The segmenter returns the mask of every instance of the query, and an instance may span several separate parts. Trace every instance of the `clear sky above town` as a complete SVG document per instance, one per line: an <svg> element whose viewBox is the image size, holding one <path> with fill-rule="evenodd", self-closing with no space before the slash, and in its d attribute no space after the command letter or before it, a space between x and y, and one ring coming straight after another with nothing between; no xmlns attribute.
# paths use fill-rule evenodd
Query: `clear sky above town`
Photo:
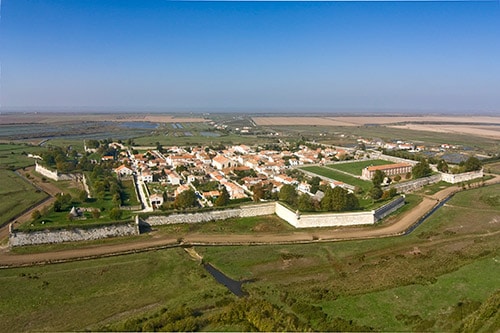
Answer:
<svg viewBox="0 0 500 333"><path fill-rule="evenodd" d="M193 2L146 0L2 0L1 5L0 40L1 81L1 104L3 109L28 107L43 108L57 107L137 110L156 109L169 111L206 109L237 110L249 109L264 112L268 110L340 111L349 110L377 111L412 110L451 112L500 112L500 1L426 2Z"/></svg>

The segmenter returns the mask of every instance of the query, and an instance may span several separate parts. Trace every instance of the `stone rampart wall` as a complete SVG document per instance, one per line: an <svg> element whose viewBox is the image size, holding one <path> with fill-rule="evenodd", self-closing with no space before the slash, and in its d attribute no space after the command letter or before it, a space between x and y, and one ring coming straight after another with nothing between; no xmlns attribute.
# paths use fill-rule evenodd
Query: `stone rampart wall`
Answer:
<svg viewBox="0 0 500 333"><path fill-rule="evenodd" d="M414 166L419 162L413 160L401 158L393 156L382 154L380 154L375 158L385 160L396 163L407 163L413 166ZM371 156L374 157L375 157L375 155Z"/></svg>
<svg viewBox="0 0 500 333"><path fill-rule="evenodd" d="M221 220L232 218L248 217L255 216L270 215L275 213L275 202L263 204L244 206L240 208L194 213L176 214L163 216L159 215L148 216L144 221L151 226L168 224L191 223L198 223Z"/></svg>
<svg viewBox="0 0 500 333"><path fill-rule="evenodd" d="M405 182L392 185L390 186L395 188L399 193L409 193L417 190L423 187L423 186L439 182L441 179L441 175L439 174L435 175Z"/></svg>
<svg viewBox="0 0 500 333"><path fill-rule="evenodd" d="M255 205L242 206L241 209L240 217L249 217L256 216L271 215L275 213L276 202L272 202L270 203Z"/></svg>
<svg viewBox="0 0 500 333"><path fill-rule="evenodd" d="M390 202L379 208L375 210L374 215L376 221L380 220L402 207L405 203L405 197L403 196L399 196Z"/></svg>
<svg viewBox="0 0 500 333"><path fill-rule="evenodd" d="M164 216L151 216L147 217L144 221L148 224L152 226L159 225L174 224L185 223L197 223L228 219L240 217L241 209L233 209L221 210L205 212L195 213L175 214Z"/></svg>
<svg viewBox="0 0 500 333"><path fill-rule="evenodd" d="M298 214L292 211L280 204L276 202L276 213L278 216L297 228L321 227L344 226L368 224L375 224L374 211L364 212L334 213L301 214Z"/></svg>
<svg viewBox="0 0 500 333"><path fill-rule="evenodd" d="M484 177L483 176L483 170L481 169L482 170L456 174L441 173L441 179L446 182L453 184L454 184L471 180Z"/></svg>
<svg viewBox="0 0 500 333"><path fill-rule="evenodd" d="M36 162L35 171L37 172L44 176L53 180L57 181L59 180L59 176L57 170L55 171L50 170L37 163Z"/></svg>
<svg viewBox="0 0 500 333"><path fill-rule="evenodd" d="M11 247L20 246L46 244L69 242L94 240L113 237L127 236L134 235L138 235L139 231L137 223L129 223L127 224L118 224L86 229L77 228L64 230L48 230L28 232L24 232L13 230L12 229L9 238L9 242Z"/></svg>
<svg viewBox="0 0 500 333"><path fill-rule="evenodd" d="M70 174L60 174L57 170L53 171L37 163L36 162L35 171L46 177L56 181L65 180L71 180L75 178L76 177Z"/></svg>

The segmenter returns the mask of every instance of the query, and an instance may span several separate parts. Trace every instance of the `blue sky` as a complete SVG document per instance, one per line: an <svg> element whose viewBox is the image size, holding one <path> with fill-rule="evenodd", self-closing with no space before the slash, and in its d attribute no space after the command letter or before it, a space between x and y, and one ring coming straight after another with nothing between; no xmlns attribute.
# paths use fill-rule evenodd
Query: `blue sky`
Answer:
<svg viewBox="0 0 500 333"><path fill-rule="evenodd" d="M204 109L337 111L350 110L377 111L414 110L452 112L500 112L500 2L184 2L133 0L2 0L0 27L1 103L4 109L16 107L85 107L102 108L188 110Z"/></svg>

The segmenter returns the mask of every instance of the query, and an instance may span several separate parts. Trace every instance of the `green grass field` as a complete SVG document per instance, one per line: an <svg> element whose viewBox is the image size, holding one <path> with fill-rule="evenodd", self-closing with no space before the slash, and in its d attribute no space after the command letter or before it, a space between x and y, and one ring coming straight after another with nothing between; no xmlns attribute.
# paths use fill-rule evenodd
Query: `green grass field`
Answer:
<svg viewBox="0 0 500 333"><path fill-rule="evenodd" d="M45 148L34 146L22 144L0 144L0 168L3 169L9 168L10 169L16 169L33 165L35 164L35 159L27 157L27 154L39 154L45 150Z"/></svg>
<svg viewBox="0 0 500 333"><path fill-rule="evenodd" d="M484 165L484 170L487 172L495 173L496 174L500 174L500 162L495 162L497 163L492 163Z"/></svg>
<svg viewBox="0 0 500 333"><path fill-rule="evenodd" d="M358 186L365 191L369 190L373 184L371 182L365 181L352 176L349 176L343 173L334 170L330 168L317 166L309 166L307 167L301 167L301 169L335 180L340 181L353 186Z"/></svg>
<svg viewBox="0 0 500 333"><path fill-rule="evenodd" d="M361 176L362 170L366 167L371 166L375 166L393 164L393 162L382 160L370 160L366 161L361 161L349 163L334 164L326 165L326 167L337 170L343 171L351 174L355 176Z"/></svg>
<svg viewBox="0 0 500 333"><path fill-rule="evenodd" d="M0 177L1 181L0 194L0 225L2 225L33 205L47 197L47 196L44 192L38 191L33 186L11 171L0 169Z"/></svg>
<svg viewBox="0 0 500 333"><path fill-rule="evenodd" d="M125 199L124 206L135 206L140 204L137 198L135 187L133 180L129 179L131 180L122 180L122 184L125 195Z"/></svg>
<svg viewBox="0 0 500 333"><path fill-rule="evenodd" d="M0 270L0 282L2 286L0 293L0 330L4 332L39 331L73 331L100 327L105 324L164 307L175 307L185 304L198 308L215 305L215 300L226 298L234 298L223 286L216 283L196 262L192 261L181 248L164 251L158 251L132 255L48 266Z"/></svg>

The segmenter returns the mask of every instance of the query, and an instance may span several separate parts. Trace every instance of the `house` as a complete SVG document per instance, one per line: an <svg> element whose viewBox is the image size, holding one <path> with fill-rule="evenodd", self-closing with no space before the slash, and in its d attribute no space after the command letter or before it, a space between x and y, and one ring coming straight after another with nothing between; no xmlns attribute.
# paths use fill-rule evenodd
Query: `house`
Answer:
<svg viewBox="0 0 500 333"><path fill-rule="evenodd" d="M233 166L234 166L234 162L222 155L216 155L212 160L212 166L219 170L225 169L230 167Z"/></svg>
<svg viewBox="0 0 500 333"><path fill-rule="evenodd" d="M297 187L298 190L304 193L309 193L311 189L311 185L306 182L301 182Z"/></svg>
<svg viewBox="0 0 500 333"><path fill-rule="evenodd" d="M191 189L191 187L187 185L179 185L179 187L175 190L174 195L176 197L181 193L183 192Z"/></svg>
<svg viewBox="0 0 500 333"><path fill-rule="evenodd" d="M155 194L151 194L149 198L152 207L153 207L157 208L163 204L164 200L164 199L162 194L154 193Z"/></svg>
<svg viewBox="0 0 500 333"><path fill-rule="evenodd" d="M110 156L106 155L107 156L102 156L101 160L104 161L114 161L114 156Z"/></svg>
<svg viewBox="0 0 500 333"><path fill-rule="evenodd" d="M145 183L149 182L153 182L153 175L148 171L143 171L141 175L141 180Z"/></svg>
<svg viewBox="0 0 500 333"><path fill-rule="evenodd" d="M172 172L167 175L168 181L170 183L173 185L180 185L182 180L182 179L176 172Z"/></svg>
<svg viewBox="0 0 500 333"><path fill-rule="evenodd" d="M120 176L129 176L133 174L133 170L128 167L124 165L122 165L119 167L114 169L114 172Z"/></svg>

